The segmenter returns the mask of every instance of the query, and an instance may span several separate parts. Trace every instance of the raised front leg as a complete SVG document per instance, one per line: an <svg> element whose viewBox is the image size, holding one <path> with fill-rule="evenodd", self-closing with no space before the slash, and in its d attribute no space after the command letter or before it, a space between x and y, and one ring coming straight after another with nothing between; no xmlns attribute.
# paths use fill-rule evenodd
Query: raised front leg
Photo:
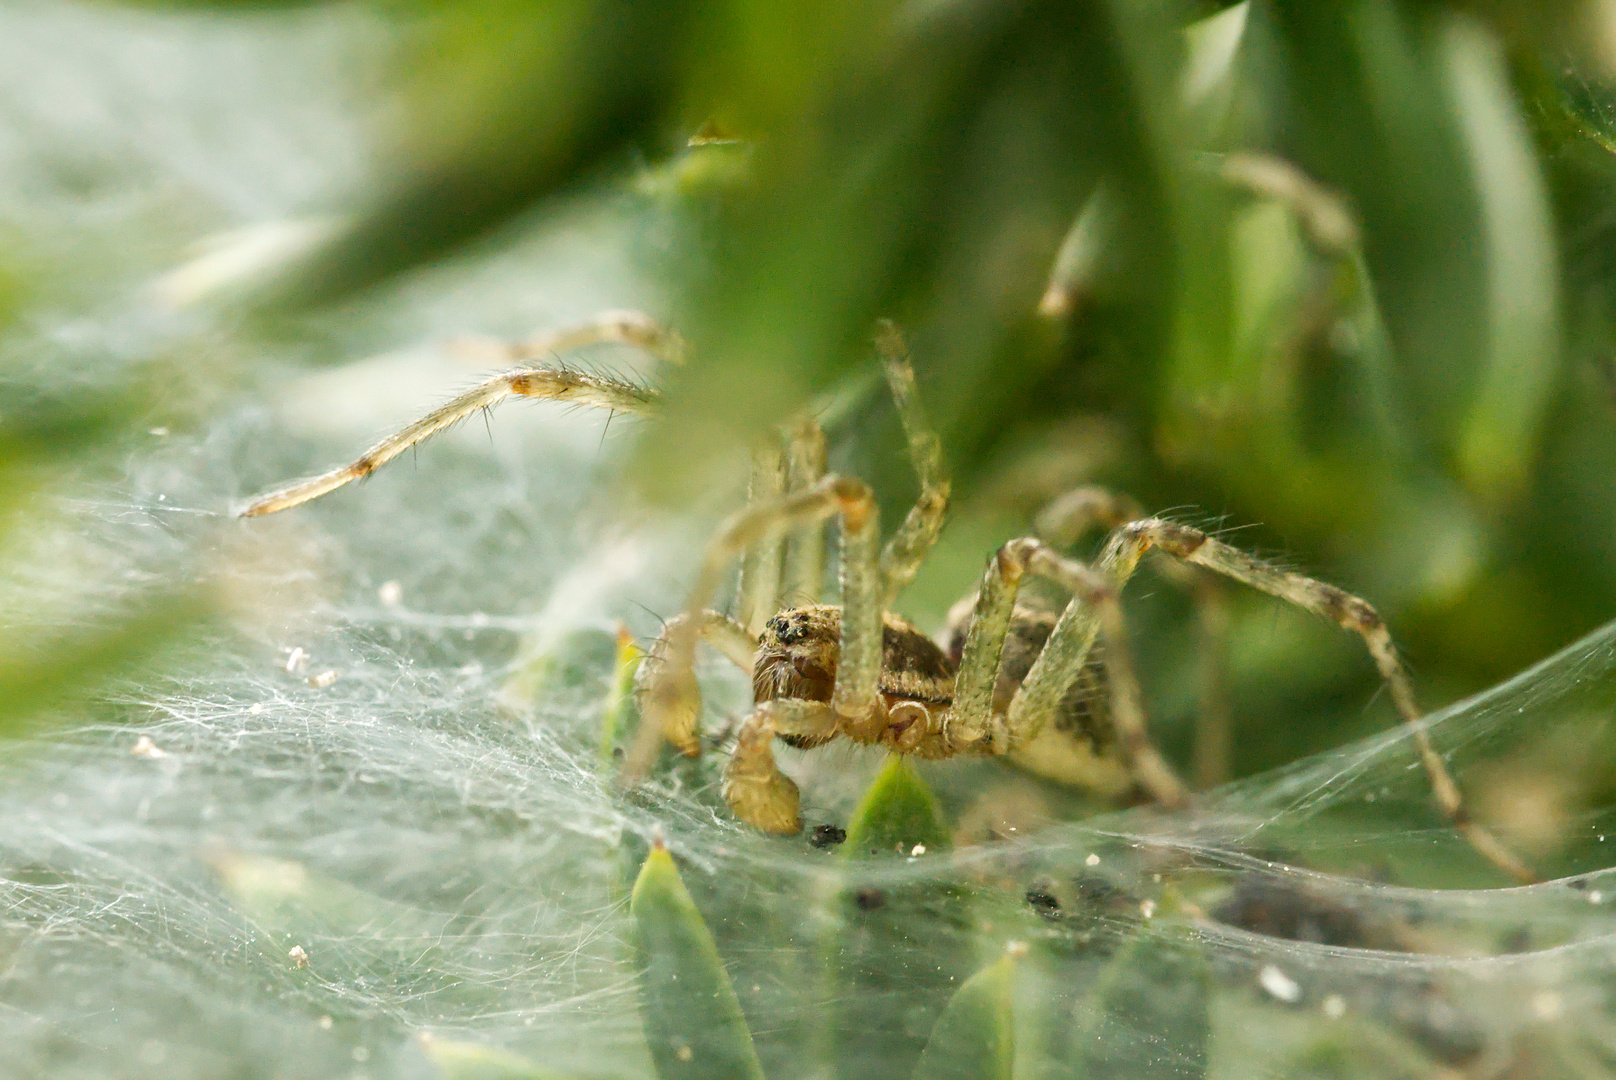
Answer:
<svg viewBox="0 0 1616 1080"><path fill-rule="evenodd" d="M638 414L653 412L660 400L656 392L628 381L564 369L537 368L516 370L495 376L371 447L352 463L258 497L241 512L243 516L259 516L285 510L328 493L365 476L409 448L481 410L491 408L509 396L522 396ZM553 338L558 345L573 348L601 342L628 342L654 351L665 348L672 337L645 318L631 313L613 312Z"/></svg>
<svg viewBox="0 0 1616 1080"><path fill-rule="evenodd" d="M1481 855L1517 880L1534 881L1534 874L1484 827L1472 819L1459 788L1431 744L1409 682L1383 620L1368 602L1326 583L1277 568L1209 536L1197 529L1155 517L1126 523L1114 531L1098 562L1098 569L1120 590L1147 551L1152 549L1243 583L1323 617L1360 636L1374 661L1409 732L1440 809ZM1078 599L1068 606L1010 707L1008 720L1012 729L1024 729L1049 712L1062 697L1101 628L1103 611Z"/></svg>
<svg viewBox="0 0 1616 1080"><path fill-rule="evenodd" d="M882 552L880 562L882 586L879 605L883 611L892 608L899 593L911 582L942 530L952 487L944 468L940 441L931 427L917 398L913 369L906 344L895 324L883 320L878 328L877 345L882 356L884 371L905 433L909 454L922 486L919 497Z"/></svg>
<svg viewBox="0 0 1616 1080"><path fill-rule="evenodd" d="M1164 556L1155 567L1164 578L1189 595L1197 616L1200 699L1196 715L1194 760L1197 786L1205 790L1227 779L1232 741L1232 717L1227 690L1228 606L1226 583L1207 570ZM1096 485L1082 486L1051 501L1037 516L1035 526L1038 535L1057 549L1066 550L1095 529L1109 531L1148 517L1134 498Z"/></svg>
<svg viewBox="0 0 1616 1080"><path fill-rule="evenodd" d="M1459 787L1431 743L1407 674L1401 663L1383 619L1368 602L1337 587L1275 567L1188 526L1153 518L1129 523L1116 531L1102 555L1101 564L1120 581L1126 578L1146 550L1155 549L1240 582L1323 617L1360 636L1385 681L1427 775L1440 810L1481 855L1518 880L1531 883L1536 876L1485 828L1473 820Z"/></svg>

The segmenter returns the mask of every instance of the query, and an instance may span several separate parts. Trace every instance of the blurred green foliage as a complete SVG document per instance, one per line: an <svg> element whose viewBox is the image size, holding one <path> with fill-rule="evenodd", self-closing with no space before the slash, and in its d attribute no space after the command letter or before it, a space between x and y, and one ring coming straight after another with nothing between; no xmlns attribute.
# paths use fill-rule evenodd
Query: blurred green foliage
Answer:
<svg viewBox="0 0 1616 1080"><path fill-rule="evenodd" d="M933 623L974 576L973 564L1061 489L1096 480L1127 490L1145 504L1252 528L1241 537L1365 595L1384 608L1433 701L1493 682L1616 613L1615 415L1616 265L1603 252L1616 205L1610 31L1597 4L1258 3L1229 6L1137 0L1030 3L659 4L486 1L385 6L399 33L390 77L402 95L381 184L348 207L341 231L274 289L270 315L341 298L437 260L582 191L628 190L641 201L647 262L668 287L668 315L692 344L690 363L668 374L669 415L646 432L635 475L643 491L677 501L721 473L763 429L868 369L872 320L895 315L912 331L926 405L939 422L956 481L956 528L905 603ZM1273 717L1276 738L1244 741L1238 772L1275 764L1379 721L1358 715L1374 675L1344 644L1245 598L1235 610L1234 697L1243 722ZM8 380L0 443L7 521L28 528L24 501L151 411L141 374L116 387L65 394L30 373ZM874 481L893 520L914 489L893 418L870 396L842 420L837 463ZM1157 718L1170 743L1186 743L1193 665L1171 644L1146 648ZM1140 637L1165 640L1182 614L1162 600L1137 615ZM103 665L55 676L60 660L28 661L27 698ZM25 304L27 259L0 275L0 316Z"/></svg>
<svg viewBox="0 0 1616 1080"><path fill-rule="evenodd" d="M131 676L205 621L214 606L195 578L145 573L102 551L76 520L71 501L119 472L118 461L144 422L160 409L154 387L168 377L159 370L107 375L91 385L19 364L0 372L0 608L0 735L14 735L50 712L84 701L114 678ZM6 249L0 246L0 342L6 337L9 300L21 307L20 283L4 277Z"/></svg>
<svg viewBox="0 0 1616 1080"><path fill-rule="evenodd" d="M464 4L375 3L394 30L386 178L342 205L338 234L260 297L257 329L294 334L310 309L342 304L589 197L626 199L690 361L667 373L668 413L644 431L630 476L645 495L678 504L716 479L736 479L750 443L809 404L840 392L833 464L871 479L892 522L916 490L895 417L867 387L874 319L896 317L912 335L925 404L940 425L958 495L953 528L904 605L930 626L975 579L987 554L1062 490L1096 481L1126 490L1147 506L1254 528L1237 536L1364 595L1384 609L1431 703L1488 685L1616 614L1616 259L1616 31L1604 4L1361 0L1219 4L1143 0L642 4L618 0L481 0ZM0 556L19 597L0 631L0 729L11 731L176 641L215 609L204 558L188 549L181 572L119 576L112 605L31 581L97 567L95 551L68 551L77 523L65 506L116 476L142 431L198 411L238 368L190 353L97 381L15 361L0 380ZM830 922L817 959L840 1017L824 1037L846 1074L887 1075L893 1059L939 1076L971 1054L979 1075L1004 1075L1014 1048L1006 961L979 955L988 901L952 880L907 878L889 865L948 849L951 838L929 789L897 763L871 788L813 910ZM1196 1075L1207 1071L1207 960L1169 931L1145 933L1141 902L1114 889L1096 901L1111 953L1069 932L1065 990L1046 997L1089 1075ZM800 1031L755 1050L740 995L726 972L748 918L706 920L660 847L631 901L652 1060L662 1075L704 1075L709 1053L748 1077ZM1238 773L1256 772L1383 723L1363 710L1376 676L1354 644L1255 597L1236 599L1231 634ZM436 961L417 939L454 941L450 924L281 861L221 856L212 868L239 909L282 937L311 928L337 944L362 937L377 918L408 931L372 969L330 967L357 980ZM1181 759L1198 699L1187 601L1146 588L1132 613L1145 656L1153 724ZM447 1075L546 1075L535 1063L451 1041L425 1051ZM29 310L32 257L0 245L0 337ZM603 767L630 717L625 644L597 755ZM709 1008L701 1060L680 1057L692 992ZM768 972L802 958L756 933L763 945L733 963ZM783 895L724 896L744 917L785 917ZM1530 780L1560 767L1543 755L1521 765ZM1575 778L1604 798L1605 777ZM938 1062L948 1038L971 1044Z"/></svg>
<svg viewBox="0 0 1616 1080"><path fill-rule="evenodd" d="M994 543L1022 529L1043 500L1086 480L1122 487L1146 504L1245 529L1239 538L1366 595L1387 613L1431 700L1447 700L1495 681L1616 613L1616 512L1606 495L1616 474L1610 363L1616 300L1603 243L1613 204L1609 29L1597 4L1255 3L1229 6L1152 0L894 5L501 3L398 7L409 109L386 186L277 295L282 303L327 302L448 254L574 193L626 187L644 200L645 258L669 288L668 315L692 343L690 364L668 374L669 414L644 435L635 475L642 493L677 502L710 484L767 427L868 369L872 320L893 315L912 331L922 387L956 476L955 529L906 604L935 622ZM1276 764L1381 721L1359 715L1373 672L1344 644L1243 597L1235 613L1235 699L1242 717L1311 716L1308 728L1244 744L1240 772ZM894 519L915 490L893 419L871 398L834 432L840 464L873 480ZM1170 646L1158 650L1155 710L1168 733L1187 729L1189 664ZM1179 616L1146 611L1138 633L1159 638Z"/></svg>

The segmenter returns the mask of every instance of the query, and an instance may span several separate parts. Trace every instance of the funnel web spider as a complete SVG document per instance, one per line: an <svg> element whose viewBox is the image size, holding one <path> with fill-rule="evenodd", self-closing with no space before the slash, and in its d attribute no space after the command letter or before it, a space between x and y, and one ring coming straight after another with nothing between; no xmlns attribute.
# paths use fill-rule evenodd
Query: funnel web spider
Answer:
<svg viewBox="0 0 1616 1080"><path fill-rule="evenodd" d="M755 707L741 722L723 780L723 795L737 818L771 834L800 831L798 787L775 764L773 741L811 749L840 737L922 758L1003 754L1034 771L1117 794L1135 784L1163 807L1188 806L1191 793L1150 739L1118 594L1148 551L1227 577L1328 619L1363 639L1407 728L1443 815L1492 863L1523 882L1533 876L1489 831L1472 820L1459 788L1429 741L1408 679L1382 619L1367 602L1328 584L1277 568L1190 526L1140 514L1130 501L1087 487L1056 501L1037 519L1042 537L1075 537L1096 524L1112 530L1093 565L1076 562L1036 535L1010 540L990 558L976 594L955 606L948 650L890 610L941 532L950 492L939 443L917 401L911 361L896 326L881 323L876 345L922 487L919 498L884 546L876 501L863 481L825 472L825 437L813 417L801 417L755 459L750 505L723 521L710 542L683 611L667 622L641 667L636 684L648 735L629 752L623 774L631 781L643 773L663 739L688 755L699 754L700 695L693 671L697 643L705 642L753 676ZM372 447L351 464L258 497L241 512L252 517L288 509L362 478L410 446L513 395L646 415L657 412L658 392L628 381L550 366L522 366L486 381ZM567 349L603 342L628 343L675 361L683 348L678 338L637 313L608 312L577 328L509 348L511 360L528 363ZM779 597L820 595L824 528L834 517L839 537L839 603L781 608ZM1057 618L1016 602L1027 575L1047 579L1072 597ZM737 558L743 565L732 616L712 608Z"/></svg>

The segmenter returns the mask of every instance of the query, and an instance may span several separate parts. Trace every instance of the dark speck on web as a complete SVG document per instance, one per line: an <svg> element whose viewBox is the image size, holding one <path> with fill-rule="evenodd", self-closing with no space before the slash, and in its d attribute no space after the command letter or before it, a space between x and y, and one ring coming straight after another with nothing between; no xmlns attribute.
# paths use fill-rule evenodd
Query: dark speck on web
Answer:
<svg viewBox="0 0 1616 1080"><path fill-rule="evenodd" d="M860 910L867 912L877 910L885 905L886 897L881 890L874 888L864 888L857 891L854 896L855 903Z"/></svg>
<svg viewBox="0 0 1616 1080"><path fill-rule="evenodd" d="M824 824L815 828L810 835L808 843L817 848L824 848L839 845L846 840L846 831L836 825Z"/></svg>
<svg viewBox="0 0 1616 1080"><path fill-rule="evenodd" d="M1034 888L1028 890L1025 895L1026 901L1039 915L1048 920L1058 920L1061 916L1060 905L1056 897L1049 892Z"/></svg>

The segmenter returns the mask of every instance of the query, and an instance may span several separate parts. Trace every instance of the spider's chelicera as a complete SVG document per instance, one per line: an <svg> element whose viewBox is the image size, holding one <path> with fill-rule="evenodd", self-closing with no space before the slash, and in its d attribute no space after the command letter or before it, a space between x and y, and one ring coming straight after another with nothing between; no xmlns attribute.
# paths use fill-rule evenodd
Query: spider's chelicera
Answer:
<svg viewBox="0 0 1616 1080"><path fill-rule="evenodd" d="M696 646L705 641L752 675L755 706L738 728L722 789L735 816L768 833L800 831L799 789L775 764L773 742L809 749L842 738L928 759L967 754L1007 756L1033 771L1114 794L1135 786L1168 808L1187 805L1190 792L1151 741L1127 643L1119 592L1147 552L1222 575L1326 618L1363 639L1409 731L1442 812L1485 858L1525 881L1531 873L1471 816L1455 782L1430 743L1408 679L1382 620L1370 604L1333 586L1272 566L1190 526L1140 514L1129 500L1087 487L1058 500L1038 518L1038 535L1008 541L990 558L977 590L953 609L944 647L889 610L938 539L950 495L939 444L917 403L911 363L896 327L882 323L876 342L920 482L921 496L884 545L873 493L856 478L825 473L824 435L813 417L803 417L756 457L751 502L718 527L682 613L668 621L640 670L636 685L651 742L641 741L627 757L625 776L642 774L662 738L691 756L700 753L700 697L694 673ZM243 513L249 517L293 507L368 474L406 448L512 394L643 414L657 411L658 394L629 381L536 365L498 375L374 446L354 463L258 498ZM529 360L603 340L630 343L667 357L678 352L678 340L641 316L614 311L583 327L512 349L513 360ZM825 524L834 517L839 531L839 603L781 607L781 596L819 596ZM1017 600L1028 575L1048 580L1071 597L1058 615ZM1092 566L1067 557L1057 548L1097 525L1112 530ZM736 558L743 568L731 615L712 609Z"/></svg>

